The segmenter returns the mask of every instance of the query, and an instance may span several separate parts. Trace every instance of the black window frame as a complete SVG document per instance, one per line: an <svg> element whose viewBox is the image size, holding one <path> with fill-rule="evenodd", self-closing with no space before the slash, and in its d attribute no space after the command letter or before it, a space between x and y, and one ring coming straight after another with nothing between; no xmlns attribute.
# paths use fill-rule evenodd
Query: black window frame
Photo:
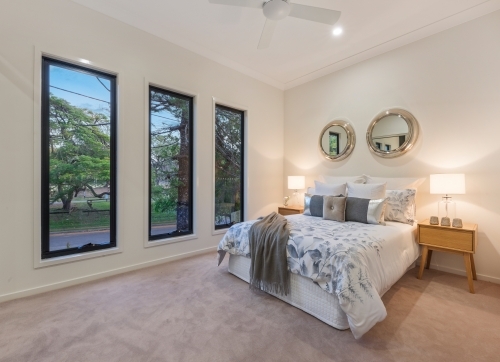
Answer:
<svg viewBox="0 0 500 362"><path fill-rule="evenodd" d="M116 234L116 208L117 182L116 178L117 172L116 168L117 140L117 76L112 74L96 70L92 68L44 56L43 55L42 60L41 115L41 259L47 259L117 247ZM50 251L50 236L49 213L50 209L49 200L49 181L50 159L49 147L50 125L50 74L49 69L50 65L78 71L108 79L110 83L110 193L109 197L110 207L110 240L109 244L96 244L53 251Z"/></svg>
<svg viewBox="0 0 500 362"><path fill-rule="evenodd" d="M241 129L241 147L240 162L241 166L240 175L240 203L241 207L240 212L240 222L243 222L245 216L244 211L245 204L246 202L244 190L245 184L244 180L245 172L245 111L237 109L231 107L216 103L215 106L216 110L219 107L235 113L239 113L241 121L240 125ZM234 224L215 225L215 220L213 220L214 230L221 230L230 228ZM215 187L213 191L214 192L213 196L215 200ZM215 145L214 143L214 152L216 152ZM216 125L214 125L214 133L215 129ZM216 118L216 112L214 116Z"/></svg>
<svg viewBox="0 0 500 362"><path fill-rule="evenodd" d="M157 86L150 84L148 90L148 108L149 110L148 117L148 183L148 242L152 242L160 240L195 234L194 233L194 193L193 189L194 181L194 114L194 97L190 96ZM189 186L189 223L190 227L189 230L181 232L177 231L173 232L152 235L151 232L152 227L151 218L151 145L151 95L152 91L163 93L175 97L189 101Z"/></svg>

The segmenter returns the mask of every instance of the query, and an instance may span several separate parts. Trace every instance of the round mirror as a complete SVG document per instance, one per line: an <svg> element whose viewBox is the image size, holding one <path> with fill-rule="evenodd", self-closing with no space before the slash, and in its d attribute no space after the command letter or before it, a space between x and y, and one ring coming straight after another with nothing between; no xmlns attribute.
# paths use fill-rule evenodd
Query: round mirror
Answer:
<svg viewBox="0 0 500 362"><path fill-rule="evenodd" d="M386 158L391 158L401 156L412 148L416 142L418 135L418 123L416 119L410 112L400 109L389 109L378 114L371 123L368 128L366 136L369 149L378 156Z"/></svg>
<svg viewBox="0 0 500 362"><path fill-rule="evenodd" d="M354 130L348 122L341 120L335 120L325 126L320 134L319 141L319 148L324 157L332 161L339 161L350 155L355 145L355 135Z"/></svg>

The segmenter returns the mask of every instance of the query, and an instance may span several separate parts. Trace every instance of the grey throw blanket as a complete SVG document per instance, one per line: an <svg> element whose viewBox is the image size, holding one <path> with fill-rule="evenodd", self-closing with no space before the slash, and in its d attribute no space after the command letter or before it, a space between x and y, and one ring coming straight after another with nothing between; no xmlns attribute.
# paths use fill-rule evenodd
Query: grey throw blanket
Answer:
<svg viewBox="0 0 500 362"><path fill-rule="evenodd" d="M268 292L272 292L276 294L287 295L290 293L290 283L288 270L286 249L290 231L289 230L287 221L283 216L273 212L261 220L254 223L249 231L249 245L251 257L250 276L250 289L259 289Z"/></svg>

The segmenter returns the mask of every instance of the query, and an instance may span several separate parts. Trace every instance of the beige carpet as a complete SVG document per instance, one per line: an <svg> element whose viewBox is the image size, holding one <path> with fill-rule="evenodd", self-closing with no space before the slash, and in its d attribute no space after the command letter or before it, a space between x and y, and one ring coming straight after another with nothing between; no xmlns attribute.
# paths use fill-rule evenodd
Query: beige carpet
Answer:
<svg viewBox="0 0 500 362"><path fill-rule="evenodd" d="M389 316L357 342L349 331L339 331L265 293L250 292L248 284L227 273L227 259L220 268L216 267L215 253L212 253L36 296L0 304L0 361L107 361L413 361L500 361L500 285L480 281L475 283L477 295L468 294L466 278L431 270L425 272L423 281L415 279L415 269L407 273L383 298Z"/></svg>

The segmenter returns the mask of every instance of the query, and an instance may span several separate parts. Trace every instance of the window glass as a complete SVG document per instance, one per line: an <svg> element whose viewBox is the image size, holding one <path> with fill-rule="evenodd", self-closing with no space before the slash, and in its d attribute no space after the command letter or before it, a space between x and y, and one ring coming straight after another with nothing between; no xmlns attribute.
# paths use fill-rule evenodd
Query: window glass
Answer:
<svg viewBox="0 0 500 362"><path fill-rule="evenodd" d="M215 221L214 219L216 229L226 228L243 220L243 158L243 148L244 112L220 105L216 105L215 114Z"/></svg>
<svg viewBox="0 0 500 362"><path fill-rule="evenodd" d="M115 141L116 77L108 74L48 58L43 58L42 105L42 257L46 258L116 246L115 231Z"/></svg>
<svg viewBox="0 0 500 362"><path fill-rule="evenodd" d="M150 199L149 240L154 240L193 233L192 178L192 135L193 113L193 98L151 86L150 91Z"/></svg>

